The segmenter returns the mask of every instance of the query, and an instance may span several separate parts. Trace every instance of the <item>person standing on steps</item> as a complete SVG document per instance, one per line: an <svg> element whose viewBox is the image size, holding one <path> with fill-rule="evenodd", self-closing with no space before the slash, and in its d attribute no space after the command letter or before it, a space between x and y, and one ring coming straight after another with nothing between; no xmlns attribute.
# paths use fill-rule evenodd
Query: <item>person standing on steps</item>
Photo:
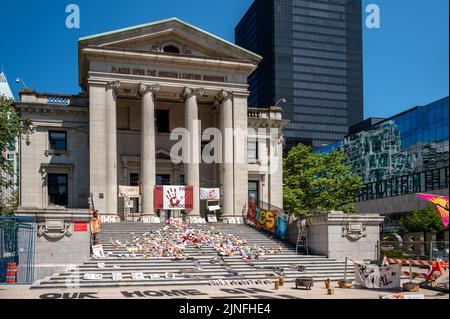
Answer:
<svg viewBox="0 0 450 319"><path fill-rule="evenodd" d="M96 245L100 244L98 242L97 235L101 230L101 222L98 216L98 212L96 209L93 213L93 216L91 220L91 227L92 241L92 245Z"/></svg>

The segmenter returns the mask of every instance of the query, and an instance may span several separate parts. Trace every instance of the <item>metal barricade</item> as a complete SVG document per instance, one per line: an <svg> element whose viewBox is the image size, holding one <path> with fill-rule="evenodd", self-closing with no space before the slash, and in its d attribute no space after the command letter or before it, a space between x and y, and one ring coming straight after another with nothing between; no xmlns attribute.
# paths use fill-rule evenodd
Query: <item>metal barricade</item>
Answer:
<svg viewBox="0 0 450 319"><path fill-rule="evenodd" d="M34 258L35 248L36 222L35 218L25 217L0 217L0 284L31 284L34 280Z"/></svg>

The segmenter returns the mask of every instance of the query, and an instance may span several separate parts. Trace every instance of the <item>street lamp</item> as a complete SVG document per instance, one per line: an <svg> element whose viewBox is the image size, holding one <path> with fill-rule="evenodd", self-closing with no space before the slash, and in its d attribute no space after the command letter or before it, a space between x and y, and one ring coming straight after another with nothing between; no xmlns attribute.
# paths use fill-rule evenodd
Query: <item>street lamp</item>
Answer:
<svg viewBox="0 0 450 319"><path fill-rule="evenodd" d="M17 77L16 79L16 83L18 84L22 83L23 87L26 88L27 88L26 84L25 83L21 78Z"/></svg>
<svg viewBox="0 0 450 319"><path fill-rule="evenodd" d="M287 100L284 98L282 98L276 102L274 106L275 107L279 106L281 103L287 103Z"/></svg>

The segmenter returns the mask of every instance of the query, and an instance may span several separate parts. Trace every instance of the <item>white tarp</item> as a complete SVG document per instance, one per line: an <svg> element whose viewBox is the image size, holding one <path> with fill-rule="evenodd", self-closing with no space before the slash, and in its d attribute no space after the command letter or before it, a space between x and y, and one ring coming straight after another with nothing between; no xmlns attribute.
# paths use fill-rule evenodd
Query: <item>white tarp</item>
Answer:
<svg viewBox="0 0 450 319"><path fill-rule="evenodd" d="M366 288L373 289L394 289L401 288L401 284L402 266L398 264L383 267L379 267L375 265L369 265L354 263L355 273L355 282L359 285Z"/></svg>
<svg viewBox="0 0 450 319"><path fill-rule="evenodd" d="M200 188L200 199L203 200L220 200L220 188Z"/></svg>

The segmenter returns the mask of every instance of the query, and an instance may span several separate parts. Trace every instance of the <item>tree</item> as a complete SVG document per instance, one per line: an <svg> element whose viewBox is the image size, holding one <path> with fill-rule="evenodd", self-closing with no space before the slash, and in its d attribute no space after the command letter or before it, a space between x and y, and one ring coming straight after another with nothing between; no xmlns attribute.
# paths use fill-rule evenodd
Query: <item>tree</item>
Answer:
<svg viewBox="0 0 450 319"><path fill-rule="evenodd" d="M8 187L12 188L15 182L12 177L14 173L13 165L8 161L7 156L8 151L14 143L15 139L23 135L28 136L32 133L32 130L30 121L23 118L19 112L14 107L14 100L1 95L0 96L0 190ZM6 199L5 201L14 200L12 199Z"/></svg>
<svg viewBox="0 0 450 319"><path fill-rule="evenodd" d="M440 215L437 211L435 205L431 204L424 208L413 210L408 213L401 218L400 223L402 230L403 234L409 233L422 232L437 232L444 231L445 229Z"/></svg>
<svg viewBox="0 0 450 319"><path fill-rule="evenodd" d="M319 154L313 153L311 147L300 144L291 150L284 162L284 205L287 210L297 215L305 216L314 211L322 211L343 209L344 206L350 203L355 202L362 187L361 177L354 175L350 172L350 167L345 164L346 160L344 154L340 151L334 151L329 154Z"/></svg>

